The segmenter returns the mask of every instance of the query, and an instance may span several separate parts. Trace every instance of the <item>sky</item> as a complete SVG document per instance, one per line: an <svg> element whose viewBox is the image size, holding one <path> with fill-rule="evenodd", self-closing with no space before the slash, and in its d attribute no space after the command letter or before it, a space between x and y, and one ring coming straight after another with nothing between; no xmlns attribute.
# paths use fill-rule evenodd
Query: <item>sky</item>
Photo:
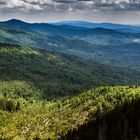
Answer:
<svg viewBox="0 0 140 140"><path fill-rule="evenodd" d="M108 22L126 24L131 24L140 25L140 0L0 0L0 21L7 20L15 18L13 19L18 19L23 20L29 22L49 22L68 21L75 21L81 20L95 22Z"/></svg>

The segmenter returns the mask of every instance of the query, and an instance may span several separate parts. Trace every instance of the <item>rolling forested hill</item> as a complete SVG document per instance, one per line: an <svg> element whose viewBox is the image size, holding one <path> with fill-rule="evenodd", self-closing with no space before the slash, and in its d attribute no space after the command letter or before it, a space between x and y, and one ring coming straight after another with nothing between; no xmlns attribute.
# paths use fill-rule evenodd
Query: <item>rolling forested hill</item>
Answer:
<svg viewBox="0 0 140 140"><path fill-rule="evenodd" d="M88 136L90 140L94 137L98 139L98 135L94 135L94 129L97 129L102 138L105 134L105 138L111 137L115 137L116 133L112 130L113 134L108 136L108 133L102 134L98 126L93 123L99 123L98 119L110 111L117 110L114 108L123 106L125 103L129 105L134 101L138 101L140 97L140 90L138 86L132 86L102 87L94 88L98 86L121 85L140 85L140 74L136 71L114 67L110 67L78 58L70 55L66 55L59 53L46 52L46 51L24 46L5 44L0 44L0 117L0 139L50 139L81 139ZM135 136L139 137L138 133L134 131L131 137ZM120 126L128 119L124 119L118 128L125 129ZM126 114L131 117L128 106ZM105 125L108 127L110 122L106 121ZM128 129L132 129L130 125L127 125ZM84 128L85 135L81 135ZM138 117L140 113L136 112L136 116ZM113 123L115 131L117 126ZM93 124L93 128L89 126ZM107 131L103 126L103 130ZM121 112L119 117L122 117ZM135 125L133 129L137 128ZM135 120L139 123L138 119Z"/></svg>
<svg viewBox="0 0 140 140"><path fill-rule="evenodd" d="M65 26L57 26L50 24L31 24L16 20L11 20L6 22L0 22L0 42L13 44L24 45L44 49L50 51L63 53L77 56L86 59L111 66L123 67L135 70L140 72L140 65L139 61L140 57L140 33L126 32L124 34L123 29L121 31L113 29L97 28L90 29L88 28L82 28L70 26L63 25Z"/></svg>
<svg viewBox="0 0 140 140"><path fill-rule="evenodd" d="M139 122L140 114L139 110L140 88L137 86L128 86L124 87L120 86L116 87L102 87L93 89L83 93L78 96L73 97L64 99L60 99L56 101L46 102L45 100L39 99L39 91L23 82L5 82L0 85L0 97L1 95L0 104L0 139L13 139L17 140L24 139L38 139L47 140L52 139L77 140L83 140L87 138L92 140L94 138L97 140L107 139L122 140L133 140L136 138L140 138L139 133Z"/></svg>
<svg viewBox="0 0 140 140"><path fill-rule="evenodd" d="M45 99L73 95L78 94L81 92L96 86L115 85L140 85L140 73L130 69L124 69L116 67L111 67L94 62L84 60L74 56L57 53L51 53L41 50L29 47L21 46L16 46L5 44L0 44L0 78L1 82L6 81L25 81L39 89L44 93L43 95Z"/></svg>
<svg viewBox="0 0 140 140"><path fill-rule="evenodd" d="M139 110L140 106L140 65L139 61L140 57L140 33L127 32L111 29L98 28L92 29L65 25L59 26L47 24L29 24L21 21L13 20L5 22L0 22L0 140L22 140L26 139L33 140L60 140L86 140L140 140L140 114Z"/></svg>

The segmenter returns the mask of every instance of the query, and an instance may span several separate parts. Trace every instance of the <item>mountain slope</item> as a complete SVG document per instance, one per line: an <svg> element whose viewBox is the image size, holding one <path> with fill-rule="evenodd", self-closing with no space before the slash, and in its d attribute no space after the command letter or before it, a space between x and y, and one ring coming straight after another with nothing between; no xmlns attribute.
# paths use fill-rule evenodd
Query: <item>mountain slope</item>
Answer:
<svg viewBox="0 0 140 140"><path fill-rule="evenodd" d="M26 139L52 139L50 140L65 139L65 140L74 139L72 140L78 139L80 140L85 138L92 139L96 138L97 134L106 136L106 133L101 131L106 130L106 128L111 125L107 122L111 115L113 116L111 112L121 112L122 109L127 113L128 117L133 115L132 111L135 111L136 106L138 110L135 113L135 117L138 118L140 117L139 110L140 88L135 86L131 86L121 87L123 86L115 87L102 87L90 90L75 97L58 100L54 102L47 102L43 100L37 100L31 98L25 99L29 96L24 95L24 89L26 89L26 92L35 92L35 88L34 90L27 86L26 88L23 86L18 86L18 89L23 96L17 96L11 97L11 96L7 96L10 92L12 96L19 92L13 92L14 90L17 91L17 87L13 84L10 83L4 83L0 85L0 96L4 99L0 101L0 107L2 107L2 102L6 103L7 111L0 110L0 135L1 139L19 139L17 140ZM123 138L127 137L128 133L124 133L125 135L118 135L119 129L124 127L119 122L115 133L112 133L113 139L117 140L121 136ZM18 107L14 110L11 111L7 106L12 103L6 102L9 98L15 100L13 101L18 101ZM111 120L114 118L118 121L123 118L124 118L123 114L114 114L114 116ZM139 133L135 131L131 133L131 137L126 140L130 140L135 136L139 137ZM9 87L9 84L11 85L12 89L7 91L7 95L1 92L5 90L5 87ZM139 123L138 119L134 120L134 117L129 124L135 123ZM129 120L125 119L121 121L127 125ZM105 126L101 124L100 120L106 121ZM132 127L126 126L128 130L131 129L132 131ZM79 132L75 134L72 130L79 131ZM98 129L98 125L95 125L100 123L100 129ZM90 122L95 122L95 124L93 123L93 127ZM127 107L132 104L132 108ZM113 132L114 128L109 131ZM101 118L106 115L106 118ZM11 119L12 117L12 121L8 121ZM95 130L98 133L94 133ZM96 139L100 140L100 137ZM104 137L105 139L109 137ZM121 106L126 105L123 107ZM117 136L114 135L117 134Z"/></svg>
<svg viewBox="0 0 140 140"><path fill-rule="evenodd" d="M61 54L43 52L45 51L40 50L29 47L14 46L6 44L0 44L0 78L1 82L4 81L17 81L15 80L25 81L39 89L43 92L43 98L49 99L56 98L64 96L71 96L79 93L90 88L101 85L124 85L139 84L140 78L140 73L129 69L125 69L113 67L110 67L94 62L87 61L73 56Z"/></svg>
<svg viewBox="0 0 140 140"><path fill-rule="evenodd" d="M139 45L140 35L132 33L124 33L110 29L98 28L93 29L65 26L60 27L46 24L29 24L21 21L11 20L0 24L0 51L0 139L4 140L13 139L17 140L32 139L36 140L40 139L69 140L83 140L87 139L104 140L132 140L140 138L140 119L140 114L139 110L140 106L140 65L139 61L140 57L140 49Z"/></svg>
<svg viewBox="0 0 140 140"><path fill-rule="evenodd" d="M118 88L118 98L120 98L116 107L104 112L103 109L104 104L100 105L102 106L98 107L102 109L95 115L96 114L92 114L92 116L90 120L86 123L85 123L76 129L71 130L60 140L84 140L86 139L91 140L95 139L96 140L102 140L102 139L106 140L110 139L111 140L139 140L140 138L140 128L139 124L140 122L139 117L140 119L140 113L139 109L140 105L140 100L138 96L137 95L136 99L132 99L128 100L122 104L121 105L119 101L123 99L123 96L121 99L121 96L120 88ZM117 87L113 89L113 91L114 93L116 89L117 91ZM110 95L107 97L109 97L107 101L111 99ZM131 92L135 91L132 88ZM98 116L95 120L95 116L98 115ZM126 90L127 93L126 94L130 91ZM109 104L107 106L110 104L106 103L105 104Z"/></svg>
<svg viewBox="0 0 140 140"><path fill-rule="evenodd" d="M110 29L98 28L93 29L85 28L68 27L64 26L58 26L47 24L32 24L21 22L23 21L11 20L13 21L9 21L1 23L0 24L0 42L5 43L24 45L40 48L51 51L56 52L61 52L67 54L74 55L82 58L91 60L100 63L107 65L112 66L122 67L132 69L138 71L140 71L140 65L139 61L140 57L140 51L139 47L140 43L140 34L130 33L122 33L122 32Z"/></svg>

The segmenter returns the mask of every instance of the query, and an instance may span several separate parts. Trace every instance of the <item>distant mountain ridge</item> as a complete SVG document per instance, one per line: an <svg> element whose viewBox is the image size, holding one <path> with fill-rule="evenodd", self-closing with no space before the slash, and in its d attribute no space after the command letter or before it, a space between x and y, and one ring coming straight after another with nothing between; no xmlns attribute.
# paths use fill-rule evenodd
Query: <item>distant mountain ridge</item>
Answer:
<svg viewBox="0 0 140 140"><path fill-rule="evenodd" d="M99 28L114 29L118 30L122 29L126 31L136 32L140 32L140 26L128 25L123 24L109 23L106 22L102 23L95 23L84 21L64 21L53 23L29 23L16 19L10 19L12 20L4 21L0 22L0 26L7 25L7 26L10 25L13 27L18 27L16 28L20 27L29 28L27 27L39 29L41 30L41 26L40 28L41 25L43 29L44 28L49 29L47 28L49 25L50 29L51 27L56 28L59 26L59 28L62 27L60 28L72 29L76 29L93 28Z"/></svg>
<svg viewBox="0 0 140 140"><path fill-rule="evenodd" d="M109 34L111 33L118 34L118 31L117 31L113 29L108 29L103 27L97 26L96 28L92 28L80 27L69 25L63 25L63 24L59 26L54 24L42 23L26 23L26 22L15 19L11 19L13 20L9 20L4 22L0 22L0 27L3 28L14 29L12 28L16 29L29 30L40 32L41 32L49 34L65 36L78 36L98 34ZM119 33L120 34L121 34L120 30Z"/></svg>
<svg viewBox="0 0 140 140"><path fill-rule="evenodd" d="M140 26L129 25L123 24L109 23L106 22L102 23L95 23L84 21L64 21L60 22L53 23L51 24L59 26L66 25L78 27L89 28L96 28L100 27L110 29L123 29L131 31L131 30L136 32L140 32Z"/></svg>
<svg viewBox="0 0 140 140"><path fill-rule="evenodd" d="M93 61L111 66L130 68L140 72L140 65L139 61L140 57L140 33L136 33L132 30L127 28L119 29L121 28L115 29L110 29L101 27L91 28L83 27L79 27L68 25L56 25L45 23L28 23L15 19L3 22L0 22L0 42L3 43L23 45L39 48L46 50L55 52L59 52L76 56Z"/></svg>

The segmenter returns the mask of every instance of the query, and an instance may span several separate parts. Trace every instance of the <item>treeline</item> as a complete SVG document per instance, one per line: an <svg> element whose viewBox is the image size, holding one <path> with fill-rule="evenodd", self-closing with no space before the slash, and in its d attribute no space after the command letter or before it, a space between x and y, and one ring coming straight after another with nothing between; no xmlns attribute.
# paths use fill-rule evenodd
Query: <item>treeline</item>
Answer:
<svg viewBox="0 0 140 140"><path fill-rule="evenodd" d="M84 139L91 140L139 140L140 138L140 99L136 100L135 100L130 103L128 102L125 103L121 106L116 107L116 108L104 114L98 114L98 116L96 120L91 120L83 125L78 127L77 129L71 130L66 135L61 138L61 140L86 140Z"/></svg>

